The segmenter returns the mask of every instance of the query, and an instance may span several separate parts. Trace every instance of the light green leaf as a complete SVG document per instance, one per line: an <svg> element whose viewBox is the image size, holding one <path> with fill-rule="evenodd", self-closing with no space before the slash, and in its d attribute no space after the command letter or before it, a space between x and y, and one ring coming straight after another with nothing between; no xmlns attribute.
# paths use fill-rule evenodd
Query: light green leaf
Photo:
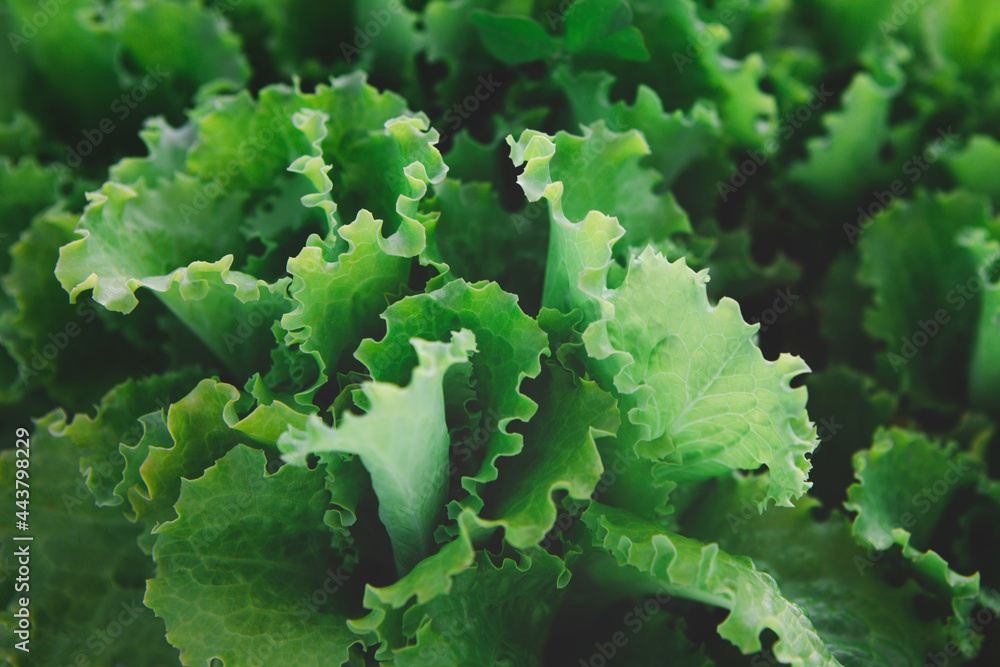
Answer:
<svg viewBox="0 0 1000 667"><path fill-rule="evenodd" d="M472 358L471 384L478 404L477 426L468 433L460 454L467 465L455 464L455 470L470 473L463 477L462 486L471 495L461 501L476 511L482 508L482 485L497 479L497 462L500 457L511 457L522 451L523 436L511 429L513 420L529 422L538 406L521 392L523 379L537 377L541 371L540 356L547 353L547 338L536 322L521 311L516 296L504 292L494 283L468 284L461 280L455 280L427 294L408 297L389 307L382 316L387 322L387 334L381 341L364 340L355 356L368 367L373 378L381 382L406 383L416 360L407 341L413 337L444 341L457 329L469 329L476 337L477 354Z"/></svg>
<svg viewBox="0 0 1000 667"><path fill-rule="evenodd" d="M281 298L287 279L260 280L246 272L246 267L273 268L274 244L263 243L262 234L297 230L323 212L332 243L342 243L331 229L341 226L336 212L374 211L388 220L390 229L378 245L395 257L414 257L425 248L425 228L436 216L417 210L429 183L442 181L447 170L434 144L439 137L422 114L411 114L397 95L377 93L360 73L336 79L308 95L281 85L263 88L256 103L248 94L214 98L191 112L191 127L171 132L162 124L152 124L145 137L152 155L144 160L126 160L112 174L126 182L110 181L93 198L76 230L82 238L64 247L55 273L72 298L92 288L95 300L115 311L130 312L138 302L134 293L141 285L154 290L234 372L246 376L258 369L261 355L272 343L265 323L257 325L247 340L233 332L245 321L261 318L261 310L273 310L270 320L289 310ZM280 183L279 199L288 218L280 225L261 216L261 208L248 218L243 212L249 207L274 205L275 181ZM285 200L303 187L312 184L295 211ZM265 249L262 257L252 257L250 240L261 241ZM286 178L286 169L300 175L298 187ZM335 183L329 179L330 161L337 166Z"/></svg>
<svg viewBox="0 0 1000 667"><path fill-rule="evenodd" d="M379 516L391 537L397 570L403 575L432 552L434 531L442 517L448 488L448 450L450 442L444 409L443 379L450 366L467 362L469 354L476 350L475 338L471 332L464 330L454 334L451 343L428 342L417 338L410 339L419 359L409 386L403 387L384 382L372 382L361 385L367 409L362 417L346 413L337 428L329 428L315 415L309 419L304 430L290 429L278 441L288 463L304 465L307 455L338 452L358 455L372 477L372 485L379 500Z"/></svg>
<svg viewBox="0 0 1000 667"><path fill-rule="evenodd" d="M624 257L632 246L641 247L650 242L668 241L674 234L691 232L690 222L671 195L659 196L652 193L661 178L655 171L639 166L639 160L650 151L641 134L635 131L619 134L609 130L600 120L578 137L561 132L554 137L527 129L516 143L512 136L507 138L514 167L525 165L517 180L529 201L548 199L552 224L542 305L566 311L582 306L589 317L588 300L579 294L580 279L588 281L610 262L610 249L619 238L625 238L616 248L618 257Z"/></svg>
<svg viewBox="0 0 1000 667"><path fill-rule="evenodd" d="M940 3L935 21L929 22L928 28L931 43L939 50L941 55L952 60L969 74L996 74L996 59L997 49L1000 44L997 36L1000 29L1000 8L991 3L980 3L973 0L947 0Z"/></svg>
<svg viewBox="0 0 1000 667"><path fill-rule="evenodd" d="M141 286L156 291L166 304L233 370L249 374L253 362L270 344L266 327L256 327L244 337L237 332L241 322L260 318L275 319L288 308L282 295L287 278L270 284L233 269L234 255L218 252L217 247L241 253L244 243L239 230L230 224L245 198L241 196L207 198L210 203L201 209L184 203L207 196L200 182L179 173L176 180L155 190L135 189L112 181L105 184L100 193L90 193L91 200L76 230L84 237L62 247L55 274L73 302L85 290L93 289L94 299L112 311L130 313L139 303L133 292ZM133 230L123 236L124 229Z"/></svg>
<svg viewBox="0 0 1000 667"><path fill-rule="evenodd" d="M773 485L769 497L782 506L806 491L807 454L815 447L815 435L805 410L805 391L789 387L791 379L809 369L800 359L786 355L773 362L766 361L753 341L756 328L744 323L736 302L724 298L716 308L710 305L705 292L706 274L693 272L680 260L672 264L648 248L639 257L630 257L628 272L619 288L609 290L609 274L613 269L611 246L623 231L616 221L593 209L582 222L574 223L563 213L564 202L571 202L564 182L553 177L550 162L560 154L550 137L527 131L517 143L510 139L515 166L527 162L519 182L530 200L546 197L550 201L553 222L545 303L566 310L581 306L590 325L584 335L592 372L605 389L614 388L623 413L635 428L621 451L626 457L633 442L637 454L658 462L655 474L659 484L705 479L735 468L754 469L766 463L771 469ZM585 203L592 201L594 186L585 191L582 180L574 194Z"/></svg>
<svg viewBox="0 0 1000 667"><path fill-rule="evenodd" d="M316 193L303 198L304 206L320 208L326 213L330 230L326 240L311 234L302 252L288 261L288 270L294 277L289 293L298 306L280 320L286 345L298 344L301 350L315 358L321 374L315 385L297 397L300 402L308 402L319 387L338 365L344 352L355 347L377 324L376 316L402 291L409 276L412 257L426 248L425 229L415 216L418 200L424 196L430 181L424 164L415 160L403 169L411 197L400 194L396 208L402 221L397 232L387 239L382 234L382 223L363 208L352 224L339 227L335 216L337 204L329 197L333 184L327 175L331 168L321 157L302 157L288 169L303 174L313 183ZM312 141L317 151L325 137L325 114L314 113L297 115L296 124ZM399 119L388 126L398 131L397 139L407 147L429 140L412 123ZM446 168L442 168L434 178L443 180ZM417 147L411 153L426 158ZM440 158L433 148L430 156Z"/></svg>
<svg viewBox="0 0 1000 667"><path fill-rule="evenodd" d="M289 428L304 429L310 415L293 409L281 401L276 400L269 404L260 404L248 415L237 422L230 424L231 427L258 442L276 447L279 437Z"/></svg>
<svg viewBox="0 0 1000 667"><path fill-rule="evenodd" d="M758 326L744 323L737 302L724 297L716 307L709 303L705 289L707 274L690 270L682 259L671 263L650 249L630 260L627 274L620 287L592 293L603 300L604 317L592 323L583 334L593 374L605 388L613 386L640 439L634 450L640 455L658 461L656 477L682 482L697 481L724 474L733 469L755 469L765 464L772 473L768 499L785 506L808 489L807 475L810 465L806 455L816 447L816 432L805 411L806 389L791 389L791 379L810 370L800 358L785 354L768 362L754 342Z"/></svg>
<svg viewBox="0 0 1000 667"><path fill-rule="evenodd" d="M373 218L367 211L361 211L354 222L336 230L337 240L332 236L325 241L313 234L299 255L288 260L288 269L294 278L288 294L299 305L281 318L281 326L286 332L284 339L286 345L298 344L301 350L315 358L321 372L320 379L304 396L310 396L339 365L344 353L352 349L377 326L377 317L389 302L399 295L409 275L411 260L389 254L383 249L382 222ZM337 242L341 239L347 243L347 248L337 255Z"/></svg>

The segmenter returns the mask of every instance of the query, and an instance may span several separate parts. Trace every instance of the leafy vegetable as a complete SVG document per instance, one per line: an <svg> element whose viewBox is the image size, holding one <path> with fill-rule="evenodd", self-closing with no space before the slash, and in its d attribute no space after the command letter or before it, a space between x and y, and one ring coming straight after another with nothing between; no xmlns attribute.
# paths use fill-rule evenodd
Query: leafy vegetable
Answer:
<svg viewBox="0 0 1000 667"><path fill-rule="evenodd" d="M687 667L995 665L1000 656L1000 224L1000 13L992 3L744 0L353 0L327 4L295 0L0 0L0 151L0 664L116 667L670 665Z"/></svg>

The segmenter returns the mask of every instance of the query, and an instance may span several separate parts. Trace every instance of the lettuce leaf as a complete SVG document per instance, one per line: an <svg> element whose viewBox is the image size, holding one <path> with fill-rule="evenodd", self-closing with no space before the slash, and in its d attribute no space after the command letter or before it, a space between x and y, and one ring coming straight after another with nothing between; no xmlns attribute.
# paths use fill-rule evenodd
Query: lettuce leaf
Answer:
<svg viewBox="0 0 1000 667"><path fill-rule="evenodd" d="M757 326L744 323L736 302L725 298L716 306L709 305L705 290L706 275L689 270L682 259L672 264L649 249L631 260L622 286L602 294L605 317L590 324L583 337L592 361L591 370L605 386L613 386L621 398L624 412L640 434L634 450L640 455L657 461L657 477L682 483L703 480L736 469L753 469L766 464L772 476L768 499L785 506L808 489L807 475L810 465L806 455L816 447L816 432L805 411L805 390L790 388L791 379L810 370L800 358L782 354L776 361L765 360L754 340Z"/></svg>
<svg viewBox="0 0 1000 667"><path fill-rule="evenodd" d="M401 574L408 572L432 551L434 531L444 510L447 489L449 433L445 420L443 384L445 375L453 365L467 362L468 354L476 352L476 340L471 331L461 330L453 335L450 343L429 342L416 338L410 339L419 360L410 383L404 388L385 382L364 383L361 388L363 399L357 399L367 412L361 417L345 414L336 428L327 427L318 417L311 417L303 430L289 430L278 441L288 463L305 465L307 455L337 452L358 455L371 476L374 490L379 499L379 516L392 541L395 562Z"/></svg>
<svg viewBox="0 0 1000 667"><path fill-rule="evenodd" d="M772 650L779 661L793 665L827 665L831 667L841 665L825 645L802 608L782 597L773 578L757 570L749 559L731 556L720 550L717 544L707 544L665 531L656 525L623 511L593 503L582 518L590 530L595 544L614 556L621 567L633 567L648 575L668 594L687 598L728 609L730 613L718 629L719 634L746 654L761 650L760 633L767 627L779 636Z"/></svg>
<svg viewBox="0 0 1000 667"><path fill-rule="evenodd" d="M683 532L704 541L717 541L727 552L752 558L756 567L774 577L784 597L801 607L832 654L842 665L875 665L924 664L928 654L943 651L954 636L949 621L950 610L946 608L930 614L919 606L939 592L912 579L901 582L892 578L892 570L899 566L892 556L873 549L870 544L855 542L848 517L836 510L823 520L820 506L813 498L805 498L794 508L774 508L759 516L752 505L765 494L766 480L763 476L735 476L719 479L702 489L697 501L680 521ZM774 653L767 649L757 662L773 658Z"/></svg>
<svg viewBox="0 0 1000 667"><path fill-rule="evenodd" d="M156 577L149 580L144 601L167 625L166 639L179 648L184 664L208 663L217 658L228 665L253 660L305 665L340 664L347 662L350 647L360 641L345 625L351 609L343 594L336 595L350 575L332 564L328 533L322 519L328 503L323 470L286 465L273 474L265 474L265 453L238 445L195 481L184 480L176 506L178 518L157 528L153 555L157 568ZM207 514L203 508L210 505L219 509Z"/></svg>
<svg viewBox="0 0 1000 667"><path fill-rule="evenodd" d="M447 339L457 329L468 329L475 336L477 352L472 358L470 380L478 407L462 405L475 419L461 455L467 465L455 465L463 474L461 486L470 495L461 502L475 511L483 508L482 486L497 479L498 458L518 455L523 450L523 434L512 429L515 421L528 422L536 412L538 405L523 393L522 384L525 379L537 377L542 371L540 357L548 352L546 337L537 322L520 310L515 296L505 293L494 283L469 284L462 280L455 280L429 293L405 298L386 309L382 316L388 325L386 335L378 342L369 339L362 342L355 356L366 366L375 380L403 385L408 379L416 358L407 342L414 337L436 340Z"/></svg>

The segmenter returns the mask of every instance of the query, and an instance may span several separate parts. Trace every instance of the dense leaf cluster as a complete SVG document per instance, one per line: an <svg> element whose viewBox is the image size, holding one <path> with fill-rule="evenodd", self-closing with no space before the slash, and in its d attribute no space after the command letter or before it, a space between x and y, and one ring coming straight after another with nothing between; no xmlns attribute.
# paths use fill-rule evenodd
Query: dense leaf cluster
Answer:
<svg viewBox="0 0 1000 667"><path fill-rule="evenodd" d="M344 0L0 0L0 474L0 659L12 665L192 666L361 665L740 665L853 666L994 665L1000 658L1000 191L1000 4L970 0ZM30 428L31 591L18 582L14 431ZM30 594L31 653L17 648L20 597Z"/></svg>

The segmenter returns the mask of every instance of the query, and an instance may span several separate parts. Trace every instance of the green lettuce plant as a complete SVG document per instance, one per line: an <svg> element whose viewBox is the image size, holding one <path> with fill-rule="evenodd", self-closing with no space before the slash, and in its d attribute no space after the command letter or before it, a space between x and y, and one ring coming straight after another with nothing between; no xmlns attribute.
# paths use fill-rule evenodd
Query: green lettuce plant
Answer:
<svg viewBox="0 0 1000 667"><path fill-rule="evenodd" d="M344 2L51 1L0 0L0 136L0 476L0 660L15 666L502 665L863 666L992 665L1000 654L997 447L1000 221L997 217L1000 17L990 6L955 0L857 6L842 0L664 0ZM24 535L32 536L27 575L20 560Z"/></svg>

